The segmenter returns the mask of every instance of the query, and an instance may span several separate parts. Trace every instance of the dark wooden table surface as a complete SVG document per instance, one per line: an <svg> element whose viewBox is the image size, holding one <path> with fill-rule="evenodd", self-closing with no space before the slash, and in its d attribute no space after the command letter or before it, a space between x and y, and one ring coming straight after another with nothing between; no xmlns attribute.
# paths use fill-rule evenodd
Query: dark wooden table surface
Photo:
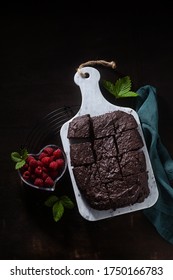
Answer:
<svg viewBox="0 0 173 280"><path fill-rule="evenodd" d="M79 213L76 204L74 210L66 210L61 220L57 223L53 221L50 209L46 208L43 202L47 196L33 191L29 191L21 185L19 177L10 158L11 152L19 149L26 141L37 123L44 129L43 118L53 111L65 106L69 107L80 106L81 96L78 88L74 83L73 79L77 69L80 64L89 60L103 59L109 61L114 60L118 64L115 71L99 66L102 79L114 79L117 74L129 75L133 82L133 89L136 90L144 85L151 85L156 87L158 95L159 121L159 132L163 142L172 156L173 154L173 88L172 84L173 48L172 15L169 3L165 5L159 4L155 7L145 6L124 6L114 8L109 3L101 10L93 10L91 2L77 12L74 7L74 12L67 7L63 9L45 5L32 7L8 7L4 10L1 8L0 15L0 92L1 98L0 107L0 132L1 136L0 159L0 259L127 259L173 259L173 246L161 237L141 211L95 222L90 222L82 218ZM67 171L66 175L57 189L57 193L67 194L76 203L70 179ZM50 128L48 138L42 135L38 145L51 141L52 134ZM110 102L116 102L110 96L106 96Z"/></svg>

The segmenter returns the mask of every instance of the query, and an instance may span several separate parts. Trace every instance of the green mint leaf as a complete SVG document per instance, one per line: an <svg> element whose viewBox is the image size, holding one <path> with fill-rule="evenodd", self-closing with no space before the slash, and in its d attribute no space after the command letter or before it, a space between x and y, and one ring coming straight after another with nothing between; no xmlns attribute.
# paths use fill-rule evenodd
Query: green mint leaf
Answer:
<svg viewBox="0 0 173 280"><path fill-rule="evenodd" d="M114 84L109 81L103 80L103 85L105 88L106 89L113 95L116 97L117 97L117 94L116 89Z"/></svg>
<svg viewBox="0 0 173 280"><path fill-rule="evenodd" d="M25 160L20 160L20 161L16 163L15 168L16 170L19 169L25 165Z"/></svg>
<svg viewBox="0 0 173 280"><path fill-rule="evenodd" d="M28 152L26 148L25 148L21 150L21 155L22 159L26 160L28 156Z"/></svg>
<svg viewBox="0 0 173 280"><path fill-rule="evenodd" d="M117 98L121 98L130 97L134 97L138 96L138 93L131 91L129 91L129 92L121 94L120 92Z"/></svg>
<svg viewBox="0 0 173 280"><path fill-rule="evenodd" d="M62 217L64 212L64 207L61 201L57 201L53 206L52 208L53 216L55 222L59 221Z"/></svg>
<svg viewBox="0 0 173 280"><path fill-rule="evenodd" d="M72 201L69 197L64 195L65 196L61 196L60 199L61 202L65 208L72 209L74 207L74 203Z"/></svg>
<svg viewBox="0 0 173 280"><path fill-rule="evenodd" d="M16 152L12 152L11 155L11 159L15 162L16 162L15 168L16 170L21 168L22 167L23 167L26 162L27 156L28 158L28 153L27 149L23 148L25 149L22 149L20 153Z"/></svg>
<svg viewBox="0 0 173 280"><path fill-rule="evenodd" d="M125 77L118 79L115 84L115 87L118 94L118 96L122 96L127 94L130 91L131 87L131 81L129 76L125 76Z"/></svg>
<svg viewBox="0 0 173 280"><path fill-rule="evenodd" d="M53 207L54 204L59 200L57 196L56 195L52 195L45 201L44 205L45 203L45 206L49 207Z"/></svg>
<svg viewBox="0 0 173 280"><path fill-rule="evenodd" d="M12 152L11 155L11 159L15 162L20 162L22 160L21 155L17 152Z"/></svg>
<svg viewBox="0 0 173 280"><path fill-rule="evenodd" d="M133 97L138 96L138 93L131 91L131 80L129 76L124 76L126 77L120 78L114 84L108 81L103 80L103 85L109 92L115 96L115 98Z"/></svg>

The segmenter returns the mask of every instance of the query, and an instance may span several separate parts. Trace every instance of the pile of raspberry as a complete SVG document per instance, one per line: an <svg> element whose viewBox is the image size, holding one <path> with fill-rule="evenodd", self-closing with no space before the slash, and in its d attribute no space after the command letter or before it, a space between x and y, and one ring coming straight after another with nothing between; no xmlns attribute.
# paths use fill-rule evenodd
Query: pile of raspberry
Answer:
<svg viewBox="0 0 173 280"><path fill-rule="evenodd" d="M22 167L21 172L22 177L28 182L38 187L51 187L54 185L54 181L60 176L63 170L65 165L65 161L63 153L61 149L57 147L47 146L39 153L41 154L37 155L28 155L25 165Z"/></svg>

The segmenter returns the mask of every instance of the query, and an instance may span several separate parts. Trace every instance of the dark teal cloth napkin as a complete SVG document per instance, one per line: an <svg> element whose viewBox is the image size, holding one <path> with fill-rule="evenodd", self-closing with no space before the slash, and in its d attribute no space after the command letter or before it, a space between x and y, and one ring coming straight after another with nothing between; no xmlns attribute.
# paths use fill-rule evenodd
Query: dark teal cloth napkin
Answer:
<svg viewBox="0 0 173 280"><path fill-rule="evenodd" d="M156 203L151 207L147 209L143 210L144 213L149 220L154 226L158 232L164 239L173 244L173 189L170 183L171 180L173 180L173 161L167 149L163 144L159 135L158 128L159 115L158 110L158 103L156 89L155 87L148 85L142 87L137 91L139 95L136 100L136 110L139 116L141 123L152 166L159 192L159 197Z"/></svg>

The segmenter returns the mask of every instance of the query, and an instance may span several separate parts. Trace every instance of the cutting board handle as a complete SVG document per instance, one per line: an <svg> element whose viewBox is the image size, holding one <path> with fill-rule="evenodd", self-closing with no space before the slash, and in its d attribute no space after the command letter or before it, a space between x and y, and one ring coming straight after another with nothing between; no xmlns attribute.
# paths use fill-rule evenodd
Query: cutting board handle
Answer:
<svg viewBox="0 0 173 280"><path fill-rule="evenodd" d="M104 108L108 109L109 106L110 108L110 103L105 99L100 90L99 83L100 78L100 74L98 70L92 67L84 67L79 70L81 71L77 71L74 77L74 80L76 84L80 87L82 98L81 106L78 113L79 115L91 112L91 114L98 113L99 111L103 113L105 111ZM115 105L111 105L115 108L116 110Z"/></svg>

